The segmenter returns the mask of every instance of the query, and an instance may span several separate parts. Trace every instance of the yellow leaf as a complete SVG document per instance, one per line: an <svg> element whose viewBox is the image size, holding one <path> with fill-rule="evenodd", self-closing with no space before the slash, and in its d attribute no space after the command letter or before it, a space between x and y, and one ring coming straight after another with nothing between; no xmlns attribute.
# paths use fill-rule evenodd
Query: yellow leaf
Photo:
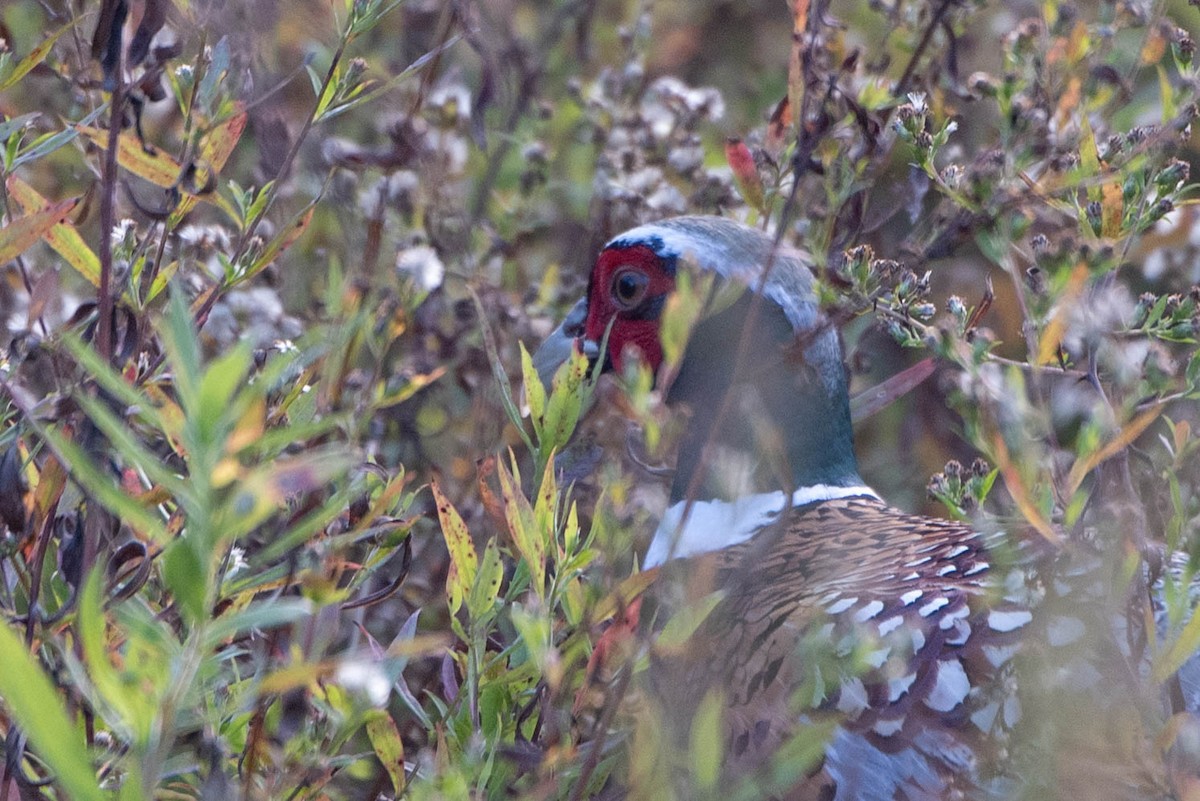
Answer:
<svg viewBox="0 0 1200 801"><path fill-rule="evenodd" d="M1081 59L1087 55L1090 49L1090 38L1087 24L1083 20L1079 20L1076 24L1071 33L1068 45L1067 53L1068 61L1072 64L1078 63Z"/></svg>
<svg viewBox="0 0 1200 801"><path fill-rule="evenodd" d="M551 538L551 534L555 529L558 494L555 465L555 454L552 450L546 463L542 478L534 504L533 517L536 527L544 546Z"/></svg>
<svg viewBox="0 0 1200 801"><path fill-rule="evenodd" d="M725 692L718 688L712 688L705 694L692 720L691 733L690 753L692 764L692 774L699 789L712 790L716 785L721 775L722 758L724 753L724 736L722 724L722 712L726 705Z"/></svg>
<svg viewBox="0 0 1200 801"><path fill-rule="evenodd" d="M148 304L158 297L167 286L177 271L180 265L178 260L175 260L162 267L152 280L151 285L146 295L145 303Z"/></svg>
<svg viewBox="0 0 1200 801"><path fill-rule="evenodd" d="M182 439L186 418L183 411L171 396L164 392L159 384L149 383L145 387L145 391L154 404L155 409L163 424L165 433L169 442L176 453L185 458L190 454Z"/></svg>
<svg viewBox="0 0 1200 801"><path fill-rule="evenodd" d="M17 83L45 59L58 39L75 25L82 16L77 16L33 48L28 55L15 64L11 72L4 80L0 81L0 91L4 91Z"/></svg>
<svg viewBox="0 0 1200 801"><path fill-rule="evenodd" d="M393 787L394 793L398 796L405 790L405 758L403 742L395 722L386 710L378 709L367 713L365 728L373 749L388 775Z"/></svg>
<svg viewBox="0 0 1200 801"><path fill-rule="evenodd" d="M385 409L399 404L411 398L420 390L438 380L446 371L445 366L438 366L428 373L409 376L407 383L395 391L378 399L374 404L375 409Z"/></svg>
<svg viewBox="0 0 1200 801"><path fill-rule="evenodd" d="M1200 610L1193 609L1191 617L1180 632L1178 637L1165 652L1160 652L1153 661L1152 672L1156 682L1161 683L1178 671L1183 665L1200 647Z"/></svg>
<svg viewBox="0 0 1200 801"><path fill-rule="evenodd" d="M200 161L194 183L197 187L211 184L223 168L245 129L248 117L244 109L244 104L238 103L236 112L229 118L214 128L204 136L200 148ZM186 194L171 215L173 220L182 219L195 205L200 198L193 194ZM232 219L237 219L237 213L224 197L216 193L205 193L204 199L221 209Z"/></svg>
<svg viewBox="0 0 1200 801"><path fill-rule="evenodd" d="M476 579L468 595L467 602L468 612L472 620L491 619L503 580L504 568L496 538L488 541L478 566Z"/></svg>
<svg viewBox="0 0 1200 801"><path fill-rule="evenodd" d="M1148 33L1140 54L1141 63L1145 65L1157 64L1164 56L1166 49L1166 40L1162 33L1160 28L1156 26L1152 26Z"/></svg>
<svg viewBox="0 0 1200 801"><path fill-rule="evenodd" d="M1087 115L1083 114L1080 119L1081 132L1080 141L1080 165L1082 169L1082 173L1085 178L1091 178L1099 174L1101 170L1101 164L1096 143ZM1102 200L1100 186L1090 183L1088 189L1088 201L1097 201Z"/></svg>
<svg viewBox="0 0 1200 801"><path fill-rule="evenodd" d="M247 124L248 116L244 109L244 104L238 103L236 112L228 119L213 129L204 139L201 149L201 156L211 170L218 173L223 168L236 146Z"/></svg>
<svg viewBox="0 0 1200 801"><path fill-rule="evenodd" d="M236 454L244 448L257 442L262 436L265 429L266 401L264 397L258 397L249 405L231 433L226 443L226 452L230 454Z"/></svg>
<svg viewBox="0 0 1200 801"><path fill-rule="evenodd" d="M172 218L178 219L192 209L200 196L190 190L210 185L228 160L246 126L247 114L240 110L208 133L201 142L196 175L181 185L184 170L181 164L172 157L160 151L149 154L133 132L122 133L118 140L118 162L121 167L155 185L167 189L179 189L184 195L172 214ZM79 132L103 149L108 145L109 131L81 125L76 127ZM211 196L211 203L232 213L225 200L212 193L205 193L206 198Z"/></svg>
<svg viewBox="0 0 1200 801"><path fill-rule="evenodd" d="M1190 423L1186 420L1181 420L1175 425L1173 438L1175 451L1176 455L1183 452L1191 437L1191 430Z"/></svg>
<svg viewBox="0 0 1200 801"><path fill-rule="evenodd" d="M1065 126L1071 115L1078 107L1082 93L1082 82L1079 77L1074 76L1069 79L1067 86L1061 95L1056 108L1056 118L1060 124Z"/></svg>
<svg viewBox="0 0 1200 801"><path fill-rule="evenodd" d="M211 474L210 479L214 487L219 488L223 488L229 485L241 475L243 471L239 462L233 458L227 457L219 461L214 467Z"/></svg>
<svg viewBox="0 0 1200 801"><path fill-rule="evenodd" d="M35 243L41 240L50 229L59 223L77 206L79 199L75 198L62 201L43 208L39 211L16 219L6 226L0 229L0 264L14 259Z"/></svg>
<svg viewBox="0 0 1200 801"><path fill-rule="evenodd" d="M466 594L474 584L478 563L478 559L475 547L462 517L445 496L436 480L429 484L435 501L443 535L449 551L451 562L447 577L447 594L451 612L456 613L459 609Z"/></svg>
<svg viewBox="0 0 1200 801"><path fill-rule="evenodd" d="M593 609L591 617L594 623L602 622L610 618L620 610L628 607L634 599L641 595L658 577L659 569L656 567L636 573L626 579L609 595L597 603Z"/></svg>
<svg viewBox="0 0 1200 801"><path fill-rule="evenodd" d="M98 258L70 222L60 221L46 231L43 238L71 266L93 285L98 287L100 267ZM31 186L15 175L9 175L5 183L10 195L25 213L48 206L48 201Z"/></svg>
<svg viewBox="0 0 1200 801"><path fill-rule="evenodd" d="M1104 237L1115 238L1119 236L1123 214L1123 193L1121 187L1115 182L1104 183L1101 189L1102 193L1102 223L1101 232Z"/></svg>
<svg viewBox="0 0 1200 801"><path fill-rule="evenodd" d="M182 171L179 163L169 156L160 151L152 154L146 151L134 133L126 132L120 135L118 141L118 162L121 167L157 186L164 188L174 188ZM107 147L110 132L95 127L79 125L76 130L102 148Z"/></svg>
<svg viewBox="0 0 1200 801"><path fill-rule="evenodd" d="M1047 541L1057 545L1061 538L1033 503L1017 469L1010 457L1002 435L995 433L993 440L996 462L1007 489L1023 516Z"/></svg>
<svg viewBox="0 0 1200 801"><path fill-rule="evenodd" d="M538 526L530 504L507 467L500 460L497 464L497 474L500 485L505 518L517 550L528 565L530 570L532 587L540 598L544 595L546 551L546 543Z"/></svg>
<svg viewBox="0 0 1200 801"><path fill-rule="evenodd" d="M1160 404L1143 412L1122 428L1112 440L1095 452L1079 458L1072 467L1068 481L1069 493L1074 493L1089 473L1101 463L1114 456L1129 446L1162 412L1164 407Z"/></svg>
<svg viewBox="0 0 1200 801"><path fill-rule="evenodd" d="M273 238L253 264L238 280L243 281L253 277L271 264L306 231L316 207L314 203L290 225Z"/></svg>
<svg viewBox="0 0 1200 801"><path fill-rule="evenodd" d="M804 123L798 118L804 108L805 76L804 64L807 21L809 10L810 0L792 0L793 22L792 40L788 68L788 88L787 97L789 109L794 110L793 117L799 125Z"/></svg>
<svg viewBox="0 0 1200 801"><path fill-rule="evenodd" d="M273 672L265 676L258 688L259 693L266 694L282 693L290 690L309 686L312 682L329 675L335 670L336 664L329 662L298 662Z"/></svg>
<svg viewBox="0 0 1200 801"><path fill-rule="evenodd" d="M1088 277L1088 270L1086 264L1081 262L1072 271L1053 317L1044 330L1039 341L1037 363L1043 365L1057 363L1059 350L1069 317Z"/></svg>
<svg viewBox="0 0 1200 801"><path fill-rule="evenodd" d="M542 425L546 402L546 391L533 365L531 356L525 347L524 343L520 341L519 345L522 369L524 396L530 412L530 420L539 439L541 438Z"/></svg>

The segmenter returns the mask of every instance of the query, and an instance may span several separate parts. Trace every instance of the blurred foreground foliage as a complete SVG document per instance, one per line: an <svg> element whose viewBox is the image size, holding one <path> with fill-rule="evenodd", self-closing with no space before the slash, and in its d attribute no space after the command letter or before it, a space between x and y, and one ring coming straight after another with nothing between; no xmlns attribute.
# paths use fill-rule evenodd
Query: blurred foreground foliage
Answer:
<svg viewBox="0 0 1200 801"><path fill-rule="evenodd" d="M0 315L5 325L0 373L0 732L6 744L0 798L587 798L618 770L638 797L666 797L672 759L693 768L701 787L717 787L719 712L698 717L688 755L665 755L650 719L631 726L619 702L639 661L628 604L648 582L635 557L666 494L649 462L668 459L673 424L644 373L596 382L579 359L542 389L526 355L582 287L592 257L607 238L636 223L681 213L716 213L776 227L814 256L829 311L845 326L865 473L897 505L951 514L1032 538L1089 540L1115 559L1112 599L1160 581L1168 620L1152 639L1149 691L1163 689L1200 642L1189 586L1200 559L1197 547L1200 229L1188 177L1196 150L1195 10L1182 4L880 2L767 4L391 0L229 3L154 0L92 4L51 1L0 8ZM1169 763L1188 720L1145 719L1146 769L1166 794L1196 791ZM1051 730L1031 785L1054 794L1054 755L1069 761L1071 738ZM794 769L818 756L828 727L814 726L789 749ZM589 661L619 665L611 685L588 673ZM593 393L604 407L571 437Z"/></svg>

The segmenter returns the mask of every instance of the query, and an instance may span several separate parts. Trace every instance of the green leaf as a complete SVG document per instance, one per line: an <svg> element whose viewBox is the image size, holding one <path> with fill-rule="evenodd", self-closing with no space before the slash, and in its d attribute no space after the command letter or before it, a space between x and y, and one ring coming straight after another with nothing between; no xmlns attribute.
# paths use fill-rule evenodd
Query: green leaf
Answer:
<svg viewBox="0 0 1200 801"><path fill-rule="evenodd" d="M331 108L321 110L314 114L314 119L324 122L336 117L389 92L433 60L442 52L455 44L462 38L461 34L456 34L424 54L398 73L386 80L374 84L369 91L364 91L352 100L337 105ZM310 67L310 73L316 77L314 91L319 89L322 78L313 74ZM336 79L330 83L331 89L336 88Z"/></svg>
<svg viewBox="0 0 1200 801"><path fill-rule="evenodd" d="M1200 349L1191 355L1191 357L1185 370L1185 378L1189 391L1195 391L1200 388Z"/></svg>
<svg viewBox="0 0 1200 801"><path fill-rule="evenodd" d="M693 327L704 310L705 301L714 285L711 276L700 273L693 269L680 269L677 274L677 282L675 290L668 298L661 317L661 338L664 364L669 372L677 368L681 360Z"/></svg>
<svg viewBox="0 0 1200 801"><path fill-rule="evenodd" d="M559 450L568 442L576 427L584 405L585 383L589 364L586 357L576 349L572 349L571 355L558 369L552 381L550 394L545 409L542 434L539 444L539 453L542 459L546 459L552 451Z"/></svg>
<svg viewBox="0 0 1200 801"><path fill-rule="evenodd" d="M721 773L723 752L722 711L726 703L725 694L718 688L713 688L706 693L693 717L691 729L690 751L692 774L698 789L710 790L715 787Z"/></svg>
<svg viewBox="0 0 1200 801"><path fill-rule="evenodd" d="M577 546L580 529L576 505L572 500L567 513L567 518L563 528L562 536L564 551L569 555L574 554ZM598 517L600 505L598 502L596 506Z"/></svg>
<svg viewBox="0 0 1200 801"><path fill-rule="evenodd" d="M307 229L312 219L316 205L320 198L319 196L309 203L307 207L294 217L290 224L277 234L267 245L251 266L238 276L233 285L242 283L256 276L269 266L301 236Z"/></svg>
<svg viewBox="0 0 1200 801"><path fill-rule="evenodd" d="M488 621L491 617L500 591L503 574L503 566L495 538L488 541L467 601L468 611L473 621Z"/></svg>
<svg viewBox="0 0 1200 801"><path fill-rule="evenodd" d="M522 418L510 392L511 384L497 348L494 335L487 322L489 314L474 288L469 284L465 287L470 295L480 321L486 354L498 387L502 404L510 421L528 449L534 451L533 443L523 425Z"/></svg>
<svg viewBox="0 0 1200 801"><path fill-rule="evenodd" d="M39 111L12 117L0 123L0 142L8 142L17 131L30 127L35 120L42 115ZM10 175L9 181L16 177Z"/></svg>
<svg viewBox="0 0 1200 801"><path fill-rule="evenodd" d="M57 40L74 26L83 16L77 16L70 21L33 48L30 52L13 67L13 71L0 83L0 93L18 83L26 75L45 60Z"/></svg>
<svg viewBox="0 0 1200 801"><path fill-rule="evenodd" d="M238 413L234 400L235 394L246 385L246 378L252 365L252 352L248 342L242 341L234 348L211 362L201 377L194 407L185 407L189 423L185 430L194 431L197 436L196 441L187 443L195 452L219 444L218 440L226 435Z"/></svg>
<svg viewBox="0 0 1200 801"><path fill-rule="evenodd" d="M79 393L74 398L125 461L127 465L134 466L145 472L151 481L162 486L176 499L186 500L191 498L190 484L178 476L162 462L161 458L148 449L124 421L118 418L108 406L90 395Z"/></svg>
<svg viewBox="0 0 1200 801"><path fill-rule="evenodd" d="M177 289L170 293L165 314L159 327L159 332L173 370L173 386L178 395L182 407L190 413L198 408L199 382L201 374L201 356L198 340L187 305L183 298L181 290Z"/></svg>
<svg viewBox="0 0 1200 801"><path fill-rule="evenodd" d="M532 660L543 673L548 666L548 656L553 643L552 638L551 621L544 607L538 606L531 610L515 602L509 609L510 619L521 641Z"/></svg>
<svg viewBox="0 0 1200 801"><path fill-rule="evenodd" d="M696 602L680 609L669 619L656 641L656 648L669 649L682 646L700 626L721 600L725 597L723 592L715 591Z"/></svg>
<svg viewBox="0 0 1200 801"><path fill-rule="evenodd" d="M334 99L341 74L341 66L336 66L330 80L324 84L324 89L319 98L315 109L312 116L315 121L319 121ZM324 81L324 77L315 85L319 91ZM310 69L310 73L314 74Z"/></svg>
<svg viewBox="0 0 1200 801"><path fill-rule="evenodd" d="M314 537L321 536L328 525L344 513L346 507L354 497L352 482L343 482L343 485L332 492L326 501L287 528L277 533L267 546L257 555L256 562L268 564Z"/></svg>
<svg viewBox="0 0 1200 801"><path fill-rule="evenodd" d="M1156 654L1153 663L1153 679L1160 684L1176 673L1190 657L1200 649L1200 611L1193 609L1191 617L1183 628L1178 637L1166 650Z"/></svg>
<svg viewBox="0 0 1200 801"><path fill-rule="evenodd" d="M90 378L97 382L102 389L125 406L136 411L138 418L153 426L164 433L168 433L163 421L155 408L147 397L128 383L121 374L107 362L89 345L72 332L64 331L60 340L74 359L81 363Z"/></svg>
<svg viewBox="0 0 1200 801"><path fill-rule="evenodd" d="M981 480L977 495L977 500L982 504L989 494L1000 472L998 468L994 468Z"/></svg>
<svg viewBox="0 0 1200 801"><path fill-rule="evenodd" d="M224 543L246 535L276 512L284 508L290 499L325 488L341 478L354 462L353 456L342 449L331 447L284 459L278 459L251 470L237 481L234 495L218 516L215 523Z"/></svg>
<svg viewBox="0 0 1200 801"><path fill-rule="evenodd" d="M533 366L532 359L523 342L519 343L521 359L524 392L530 411L530 418L536 435L540 444L543 436L543 419L546 403L546 394L545 389L536 371Z"/></svg>
<svg viewBox="0 0 1200 801"><path fill-rule="evenodd" d="M135 499L126 494L112 476L101 470L76 443L57 428L48 428L40 431L60 456L73 479L79 482L98 502L128 525L159 543L164 544L171 541L160 518L151 510Z"/></svg>
<svg viewBox="0 0 1200 801"><path fill-rule="evenodd" d="M1080 114L1080 177L1086 179L1092 178L1099 174L1101 166L1094 135L1087 114ZM1102 201L1102 188L1099 182L1089 181L1087 192L1089 201Z"/></svg>
<svg viewBox="0 0 1200 801"><path fill-rule="evenodd" d="M174 542L167 548L163 556L163 579L189 623L195 624L208 619L207 603L209 578L209 568L200 557L197 543L193 542L191 537L185 535Z"/></svg>
<svg viewBox="0 0 1200 801"><path fill-rule="evenodd" d="M205 632L207 646L214 649L224 641L247 633L255 629L271 629L297 622L314 613L314 606L308 599L298 598L273 599L270 603L256 603L241 611L227 612L211 622Z"/></svg>
<svg viewBox="0 0 1200 801"><path fill-rule="evenodd" d="M81 591L78 612L79 633L83 659L87 670L87 682L94 687L106 706L100 708L109 724L123 730L142 747L148 741L157 709L155 693L146 694L145 687L134 683L139 688L134 692L130 691L131 682L125 680L121 671L110 661L106 635L106 620L101 592L104 572L98 568L89 575ZM152 632L146 637L142 628L123 632L126 655L149 640L159 640L158 633Z"/></svg>
<svg viewBox="0 0 1200 801"><path fill-rule="evenodd" d="M62 700L41 666L30 654L25 644L6 623L0 623L0 705L25 732L41 760L45 762L68 797L82 801L105 801L106 797L100 789L80 730L71 724Z"/></svg>
<svg viewBox="0 0 1200 801"><path fill-rule="evenodd" d="M10 158L11 164L10 169L14 170L26 163L36 161L66 145L73 141L79 134L76 126L72 125L64 130L37 138L29 148ZM80 120L79 125L89 125L108 109L107 101ZM14 145L16 140L10 140Z"/></svg>

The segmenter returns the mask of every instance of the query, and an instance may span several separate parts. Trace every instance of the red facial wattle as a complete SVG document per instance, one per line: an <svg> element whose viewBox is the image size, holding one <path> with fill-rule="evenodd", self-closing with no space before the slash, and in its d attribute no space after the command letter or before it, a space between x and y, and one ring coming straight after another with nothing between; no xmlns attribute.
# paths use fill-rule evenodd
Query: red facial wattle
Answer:
<svg viewBox="0 0 1200 801"><path fill-rule="evenodd" d="M663 357L659 331L662 302L675 286L674 274L655 251L648 246L639 244L626 247L609 247L602 252L593 269L589 287L588 310L583 337L598 344L602 341L611 320L607 351L612 368L619 371L623 368L622 356L627 348L636 349L652 371L657 371Z"/></svg>

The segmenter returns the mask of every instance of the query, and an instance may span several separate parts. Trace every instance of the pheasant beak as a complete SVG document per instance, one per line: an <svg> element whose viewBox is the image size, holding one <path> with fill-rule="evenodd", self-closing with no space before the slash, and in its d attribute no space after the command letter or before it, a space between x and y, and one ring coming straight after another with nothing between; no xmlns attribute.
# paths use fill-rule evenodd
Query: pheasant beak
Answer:
<svg viewBox="0 0 1200 801"><path fill-rule="evenodd" d="M581 298L572 308L562 322L546 339L532 356L533 365L543 385L548 389L557 370L570 356L577 345L593 364L600 356L599 344L591 340L584 339L584 329L587 313L587 298Z"/></svg>

